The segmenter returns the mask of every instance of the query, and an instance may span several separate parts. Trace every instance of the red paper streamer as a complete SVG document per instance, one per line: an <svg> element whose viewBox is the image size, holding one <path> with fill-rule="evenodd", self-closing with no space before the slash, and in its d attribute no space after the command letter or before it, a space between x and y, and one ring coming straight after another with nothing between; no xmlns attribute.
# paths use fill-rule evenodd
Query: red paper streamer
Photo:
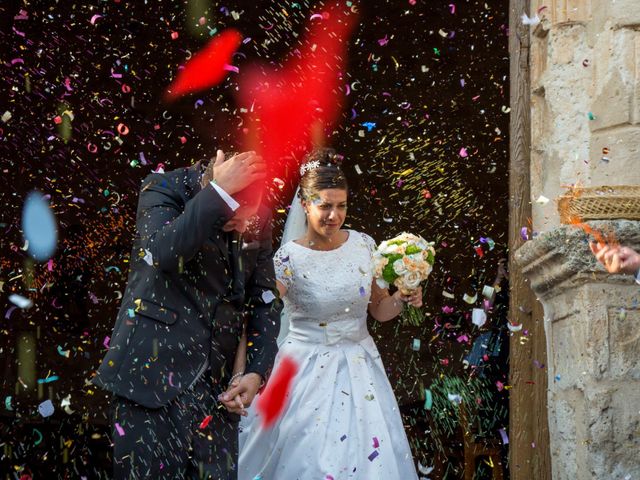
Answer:
<svg viewBox="0 0 640 480"><path fill-rule="evenodd" d="M233 29L227 29L215 37L201 50L192 57L178 74L176 78L167 89L164 97L166 101L172 101L186 94L202 90L213 86L221 82L229 72L229 65L235 52L238 48L242 40L241 34Z"/></svg>
<svg viewBox="0 0 640 480"><path fill-rule="evenodd" d="M262 424L263 428L270 428L282 413L284 409L286 401L288 397L292 382L299 368L296 363L291 357L283 357L277 369L272 375L267 384L263 392L259 397L256 407L259 414L262 418Z"/></svg>

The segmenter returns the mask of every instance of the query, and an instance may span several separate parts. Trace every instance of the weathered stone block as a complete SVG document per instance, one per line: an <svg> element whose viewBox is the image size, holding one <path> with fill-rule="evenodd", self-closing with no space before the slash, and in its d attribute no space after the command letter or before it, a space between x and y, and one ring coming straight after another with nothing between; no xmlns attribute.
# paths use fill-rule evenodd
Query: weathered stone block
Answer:
<svg viewBox="0 0 640 480"><path fill-rule="evenodd" d="M640 382L626 382L612 387L611 403L608 405L611 412L612 437L610 442L602 444L602 448L606 453L606 466L594 472L598 473L604 471L609 474L600 478L638 478L640 474L640 415L639 411L640 399Z"/></svg>
<svg viewBox="0 0 640 480"><path fill-rule="evenodd" d="M640 332L640 289L630 276L610 275L595 261L587 246L585 234L576 228L562 227L545 233L521 247L516 253L516 259L544 307L548 351L549 379L548 404L553 480L596 479L632 479L640 476ZM620 243L640 250L640 222L624 221L589 222L591 227L605 233L612 233Z"/></svg>
<svg viewBox="0 0 640 480"><path fill-rule="evenodd" d="M559 24L569 22L587 22L591 16L591 0L548 0L544 1L538 0L531 1L531 12L538 11L539 8L545 7L540 14L548 18L552 24Z"/></svg>
<svg viewBox="0 0 640 480"><path fill-rule="evenodd" d="M585 322L576 321L575 315L573 314L557 320L552 318L551 326L551 346L555 353L552 366L549 370L550 375L549 384L551 389L583 388L586 374L590 372L590 360L585 348L586 342L586 327Z"/></svg>
<svg viewBox="0 0 640 480"><path fill-rule="evenodd" d="M536 90L542 86L542 77L546 71L548 52L548 34L546 35L536 36L532 36L530 50L530 60L531 82L532 89Z"/></svg>
<svg viewBox="0 0 640 480"><path fill-rule="evenodd" d="M608 308L609 344L609 374L612 378L618 378L640 380L640 338L640 310L636 307L630 307L629 304L624 304L612 301L619 306L611 306ZM635 303L637 306L637 299Z"/></svg>
<svg viewBox="0 0 640 480"><path fill-rule="evenodd" d="M590 176L590 184L595 185L640 185L640 127L634 126L627 126L601 132L595 132L592 136L590 144L590 158L589 162Z"/></svg>
<svg viewBox="0 0 640 480"><path fill-rule="evenodd" d="M578 464L576 456L577 449L575 447L577 441L576 428L576 402L571 398L564 398L559 396L555 398L554 405L553 414L549 416L550 420L550 432L552 440L551 454L553 465L553 478L559 480L569 480L577 478L577 466Z"/></svg>
<svg viewBox="0 0 640 480"><path fill-rule="evenodd" d="M631 123L633 114L635 108L634 95L637 80L636 69L636 40L638 36L637 32L629 30L603 32L601 39L594 51L593 67L596 71L595 80L595 95L590 109L596 118L588 124L593 131Z"/></svg>
<svg viewBox="0 0 640 480"><path fill-rule="evenodd" d="M605 4L607 8L606 17L613 25L614 28L634 27L640 25L640 3L636 0L617 0L613 1L599 1L598 3Z"/></svg>

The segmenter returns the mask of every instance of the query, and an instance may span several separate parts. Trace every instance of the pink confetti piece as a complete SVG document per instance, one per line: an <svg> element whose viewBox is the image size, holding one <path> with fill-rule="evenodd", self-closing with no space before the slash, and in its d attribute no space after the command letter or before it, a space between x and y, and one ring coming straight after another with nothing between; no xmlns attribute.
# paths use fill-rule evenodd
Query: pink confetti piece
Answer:
<svg viewBox="0 0 640 480"><path fill-rule="evenodd" d="M223 69L227 71L231 71L237 73L239 73L239 68L235 66L227 64L226 63L223 67Z"/></svg>
<svg viewBox="0 0 640 480"><path fill-rule="evenodd" d="M373 447L377 449L378 447L379 449L379 442L377 437L373 437Z"/></svg>
<svg viewBox="0 0 640 480"><path fill-rule="evenodd" d="M120 436L124 436L125 435L125 431L124 430L117 421L115 424L114 424L117 431Z"/></svg>
<svg viewBox="0 0 640 480"><path fill-rule="evenodd" d="M322 20L323 19L323 15L319 14L313 14L312 16L311 14L310 20L318 19Z"/></svg>
<svg viewBox="0 0 640 480"><path fill-rule="evenodd" d="M106 336L103 342L103 344L107 349L109 348L110 336Z"/></svg>
<svg viewBox="0 0 640 480"><path fill-rule="evenodd" d="M455 14L456 10L456 8L455 4L449 4L450 13L453 14Z"/></svg>
<svg viewBox="0 0 640 480"><path fill-rule="evenodd" d="M468 157L468 153L466 148L464 147L462 147L459 152L460 157L464 158Z"/></svg>
<svg viewBox="0 0 640 480"><path fill-rule="evenodd" d="M102 15L96 14L95 15L94 14L90 20L90 23L93 25L95 25L96 20L99 20L97 19L102 18Z"/></svg>

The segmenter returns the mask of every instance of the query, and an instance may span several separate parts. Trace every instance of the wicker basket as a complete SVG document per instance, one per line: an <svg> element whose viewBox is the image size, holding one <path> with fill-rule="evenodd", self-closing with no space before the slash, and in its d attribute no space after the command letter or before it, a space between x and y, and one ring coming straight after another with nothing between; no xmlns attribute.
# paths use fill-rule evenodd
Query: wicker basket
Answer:
<svg viewBox="0 0 640 480"><path fill-rule="evenodd" d="M599 187L575 187L558 199L558 209L562 224L570 224L592 220L604 220L617 219L640 220L640 186L601 186Z"/></svg>

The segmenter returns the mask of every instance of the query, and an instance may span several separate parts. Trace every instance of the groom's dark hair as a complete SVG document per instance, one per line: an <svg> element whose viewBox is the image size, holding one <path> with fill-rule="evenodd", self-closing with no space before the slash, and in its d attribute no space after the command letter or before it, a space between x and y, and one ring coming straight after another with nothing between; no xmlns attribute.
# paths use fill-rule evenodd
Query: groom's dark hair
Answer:
<svg viewBox="0 0 640 480"><path fill-rule="evenodd" d="M321 190L334 188L348 190L348 186L346 178L340 167L343 157L336 153L335 149L322 147L315 149L305 156L303 164L304 173L302 175L300 181L300 194L301 198L308 200L315 196ZM314 162L318 162L317 167Z"/></svg>

